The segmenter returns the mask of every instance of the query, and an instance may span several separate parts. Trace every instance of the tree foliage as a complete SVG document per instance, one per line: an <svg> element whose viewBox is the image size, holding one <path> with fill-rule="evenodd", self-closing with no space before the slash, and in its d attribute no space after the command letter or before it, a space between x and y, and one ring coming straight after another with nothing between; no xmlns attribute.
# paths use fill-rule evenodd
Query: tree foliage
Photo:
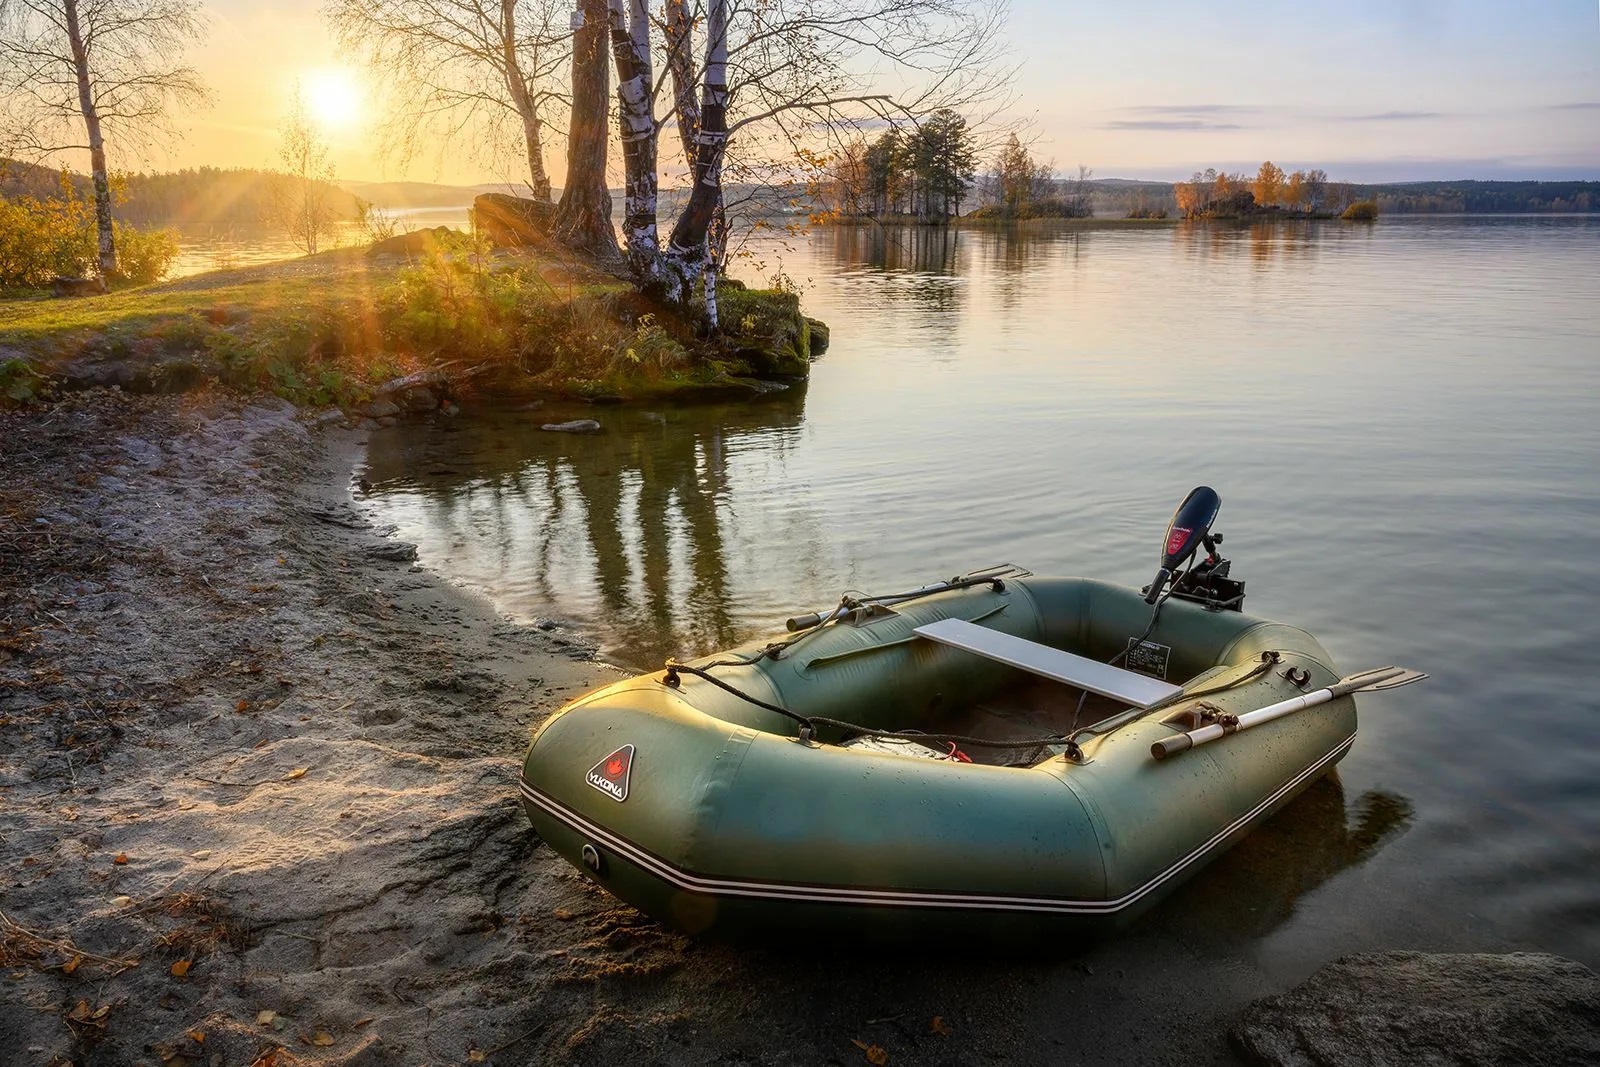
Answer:
<svg viewBox="0 0 1600 1067"><path fill-rule="evenodd" d="M274 185L273 219L306 254L316 254L323 239L332 234L339 214L334 198L330 193L334 170L329 160L327 143L309 119L300 85L296 83L281 131L280 158L285 170Z"/></svg>
<svg viewBox="0 0 1600 1067"><path fill-rule="evenodd" d="M1179 212L1186 218L1238 218L1266 212L1289 212L1319 214L1338 209L1343 203L1342 188L1331 187L1326 172L1318 169L1287 173L1268 160L1262 164L1253 179L1241 173L1231 174L1212 168L1195 172L1189 181L1174 183L1174 196Z"/></svg>
<svg viewBox="0 0 1600 1067"><path fill-rule="evenodd" d="M958 214L976 178L976 146L966 119L951 109L940 109L921 122L888 129L869 144L861 138L844 144L828 162L827 200L840 215L855 217L906 216L929 222L944 221Z"/></svg>

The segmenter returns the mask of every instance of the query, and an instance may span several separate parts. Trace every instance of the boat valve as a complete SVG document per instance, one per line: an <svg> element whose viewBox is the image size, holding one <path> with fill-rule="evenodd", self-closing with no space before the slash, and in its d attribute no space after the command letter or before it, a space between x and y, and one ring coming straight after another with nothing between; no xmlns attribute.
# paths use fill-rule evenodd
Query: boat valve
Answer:
<svg viewBox="0 0 1600 1067"><path fill-rule="evenodd" d="M597 876L604 874L604 861L596 847L586 842L581 848L581 857L584 867Z"/></svg>
<svg viewBox="0 0 1600 1067"><path fill-rule="evenodd" d="M680 687L681 681L676 664L669 662L666 666L666 671L661 680L663 684L671 688L676 689Z"/></svg>

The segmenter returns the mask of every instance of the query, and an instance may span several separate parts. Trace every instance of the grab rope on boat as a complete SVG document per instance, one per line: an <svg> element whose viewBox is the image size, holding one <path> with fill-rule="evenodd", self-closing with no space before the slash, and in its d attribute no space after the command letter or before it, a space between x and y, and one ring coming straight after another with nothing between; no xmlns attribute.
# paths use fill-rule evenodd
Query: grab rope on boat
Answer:
<svg viewBox="0 0 1600 1067"><path fill-rule="evenodd" d="M841 720L818 716L805 716L747 693L715 677L706 670L668 659L662 683L676 690L681 684L681 674L693 675L757 707L773 712L800 724L799 738L803 741L812 741L819 726L836 729L852 737L867 737L923 743L936 748L943 745L963 745L1001 749L1024 749L1063 745L1067 756L1076 760L1081 754L1079 747L1070 737L1059 735L1011 741L1004 741L959 734L930 733L914 730L896 731L876 730Z"/></svg>

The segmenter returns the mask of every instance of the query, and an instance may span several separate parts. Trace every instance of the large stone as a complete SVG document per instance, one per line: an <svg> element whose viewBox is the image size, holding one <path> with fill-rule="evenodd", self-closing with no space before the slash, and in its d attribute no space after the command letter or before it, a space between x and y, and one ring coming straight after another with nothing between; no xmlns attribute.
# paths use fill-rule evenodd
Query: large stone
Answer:
<svg viewBox="0 0 1600 1067"><path fill-rule="evenodd" d="M542 246L550 243L549 228L554 216L555 206L548 202L495 193L476 196L473 206L473 216L475 224L493 246L499 248L533 246Z"/></svg>
<svg viewBox="0 0 1600 1067"><path fill-rule="evenodd" d="M58 276L51 280L51 292L54 297L78 297L103 294L107 292L104 282L98 278L82 278Z"/></svg>
<svg viewBox="0 0 1600 1067"><path fill-rule="evenodd" d="M430 254L446 246L454 231L443 225L430 229L398 234L374 243L365 254L369 259L384 256L399 256L414 258Z"/></svg>
<svg viewBox="0 0 1600 1067"><path fill-rule="evenodd" d="M367 417L375 419L394 416L400 413L401 409L396 403L389 399L381 397L370 401L360 407L359 412Z"/></svg>
<svg viewBox="0 0 1600 1067"><path fill-rule="evenodd" d="M417 386L406 390L396 396L396 400L408 411L415 412L426 412L434 410L440 406L438 399L432 391L423 386Z"/></svg>
<svg viewBox="0 0 1600 1067"><path fill-rule="evenodd" d="M1280 1067L1455 1065L1571 1065L1600 1063L1600 975L1576 962L1552 955L1530 953L1431 955L1409 951L1352 955L1326 965L1289 993L1260 999L1246 1011L1229 1036L1247 1062Z"/></svg>
<svg viewBox="0 0 1600 1067"><path fill-rule="evenodd" d="M590 419L579 419L560 423L543 424L540 429L551 432L584 433L598 433L602 428L598 421Z"/></svg>

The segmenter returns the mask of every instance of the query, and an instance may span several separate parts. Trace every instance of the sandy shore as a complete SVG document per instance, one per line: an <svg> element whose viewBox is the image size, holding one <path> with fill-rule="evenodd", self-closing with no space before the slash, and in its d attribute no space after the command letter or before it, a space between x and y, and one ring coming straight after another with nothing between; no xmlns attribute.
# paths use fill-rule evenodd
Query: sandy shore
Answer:
<svg viewBox="0 0 1600 1067"><path fill-rule="evenodd" d="M894 1063L1231 1063L1224 1026L1251 999L1301 975L1268 975L1237 940L1216 941L1158 916L1105 946L1042 944L1023 958L984 958L981 946L931 941L911 948L741 946L687 942L614 901L533 841L518 805L514 776L529 727L572 694L611 675L579 634L515 626L415 564L363 515L346 488L362 442L352 430L315 427L287 406L217 397L137 398L97 391L0 421L0 1060L7 1064L415 1064L500 1063L859 1064L877 1047Z"/></svg>

